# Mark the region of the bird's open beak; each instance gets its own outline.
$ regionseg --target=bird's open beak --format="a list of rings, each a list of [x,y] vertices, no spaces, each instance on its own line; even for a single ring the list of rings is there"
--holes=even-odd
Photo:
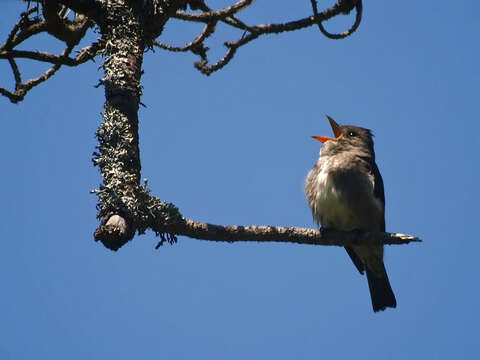
[[[337,140],[343,136],[341,128],[330,116],[326,115],[329,121],[335,136],[335,138],[320,136],[313,136],[311,137],[323,143],[330,140]]]

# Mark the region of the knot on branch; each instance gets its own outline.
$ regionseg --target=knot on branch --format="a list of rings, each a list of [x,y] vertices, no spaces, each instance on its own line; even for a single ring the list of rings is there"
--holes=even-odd
[[[107,248],[115,251],[132,239],[137,230],[139,235],[144,234],[149,227],[161,238],[158,247],[162,245],[166,241],[172,244],[177,241],[177,237],[170,229],[180,226],[184,223],[184,219],[176,206],[168,202],[163,201],[150,195],[150,190],[145,186],[137,186],[126,189],[121,188],[115,189],[103,187],[99,190],[93,191],[99,196],[99,203],[97,207],[99,210],[97,217],[102,218],[102,222],[94,235],[96,241],[100,240]]]
[[[132,222],[125,220],[125,218],[119,215],[115,214],[111,216],[104,219],[98,229],[94,232],[94,237],[96,241],[101,241],[105,247],[111,250],[116,251],[120,248],[133,237],[135,233],[135,229],[131,225]]]

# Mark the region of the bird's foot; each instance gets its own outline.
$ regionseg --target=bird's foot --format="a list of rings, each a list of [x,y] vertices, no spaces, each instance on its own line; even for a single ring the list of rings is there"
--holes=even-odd
[[[355,234],[355,239],[357,243],[357,244],[361,243],[361,240],[365,231],[360,229],[354,229],[350,231]]]
[[[327,232],[331,231],[331,229],[323,227],[322,225],[319,230],[322,236],[323,235],[327,233]]]

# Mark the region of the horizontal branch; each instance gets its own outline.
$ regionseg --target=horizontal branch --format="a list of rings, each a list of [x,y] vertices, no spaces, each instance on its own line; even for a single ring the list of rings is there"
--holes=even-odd
[[[181,235],[202,240],[232,242],[275,242],[332,246],[343,246],[363,244],[407,244],[411,242],[422,242],[419,238],[410,235],[394,233],[378,232],[364,232],[366,233],[335,231],[331,230],[323,231],[308,228],[264,226],[224,226],[198,222],[193,220],[186,219],[181,223],[168,226],[163,229],[175,235]]]
[[[272,242],[330,246],[341,246],[374,244],[395,245],[421,241],[418,237],[404,234],[380,232],[360,232],[356,231],[348,232],[340,231],[278,226],[226,226],[209,224],[183,218],[176,207],[169,203],[160,201],[159,199],[144,193],[146,202],[142,202],[148,210],[146,216],[137,217],[137,221],[132,221],[131,217],[124,217],[118,214],[114,214],[104,219],[95,233],[95,239],[101,241],[108,248],[115,251],[132,239],[137,229],[142,235],[148,227],[162,238],[156,248],[160,247],[164,242],[175,243],[178,236],[185,236],[196,239],[220,242]],[[103,201],[110,201],[104,196]]]
[[[235,4],[229,7],[220,10],[214,11],[206,11],[199,14],[191,14],[179,11],[174,15],[179,19],[197,22],[203,22],[207,23],[212,21],[216,21],[222,19],[232,16],[250,5],[255,1],[253,0],[240,0]]]
[[[36,51],[12,50],[5,51],[0,51],[0,59],[22,58],[35,60],[60,65],[74,66],[78,64],[74,59],[67,56],[57,55],[52,54],[44,52]]]

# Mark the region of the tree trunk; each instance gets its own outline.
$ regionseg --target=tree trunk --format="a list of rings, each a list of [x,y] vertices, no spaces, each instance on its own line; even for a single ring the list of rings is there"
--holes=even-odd
[[[141,94],[141,83],[143,54],[147,46],[152,46],[152,41],[160,35],[166,22],[181,6],[185,6],[185,1],[134,0],[110,0],[102,3],[103,13],[98,23],[104,44],[104,55],[106,59],[103,65],[105,75],[101,82],[105,89],[104,121],[97,132],[97,136],[99,143],[93,160],[100,168],[104,182],[96,192],[98,196],[98,217],[102,220],[95,234],[95,239],[101,241],[108,249],[117,250],[133,237],[137,230],[141,234],[151,227],[161,238],[172,242],[176,240],[175,235],[164,231],[165,227],[185,222],[176,206],[149,195],[149,189],[140,185],[140,174],[141,168],[138,133],[138,112]]]
[[[103,115],[104,121],[96,133],[99,143],[97,152],[94,158],[94,163],[99,166],[103,177],[103,184],[98,192],[99,198],[98,217],[102,219],[101,224],[96,233],[96,238],[103,233],[102,241],[108,248],[118,248],[133,237],[135,233],[137,220],[138,196],[141,166],[139,150],[138,133],[138,112],[141,94],[140,78],[145,44],[145,37],[139,7],[129,5],[127,0],[109,0],[106,4],[104,21],[100,26],[102,37],[105,42],[105,60],[103,67],[105,75],[101,82],[105,88],[105,102]]]

